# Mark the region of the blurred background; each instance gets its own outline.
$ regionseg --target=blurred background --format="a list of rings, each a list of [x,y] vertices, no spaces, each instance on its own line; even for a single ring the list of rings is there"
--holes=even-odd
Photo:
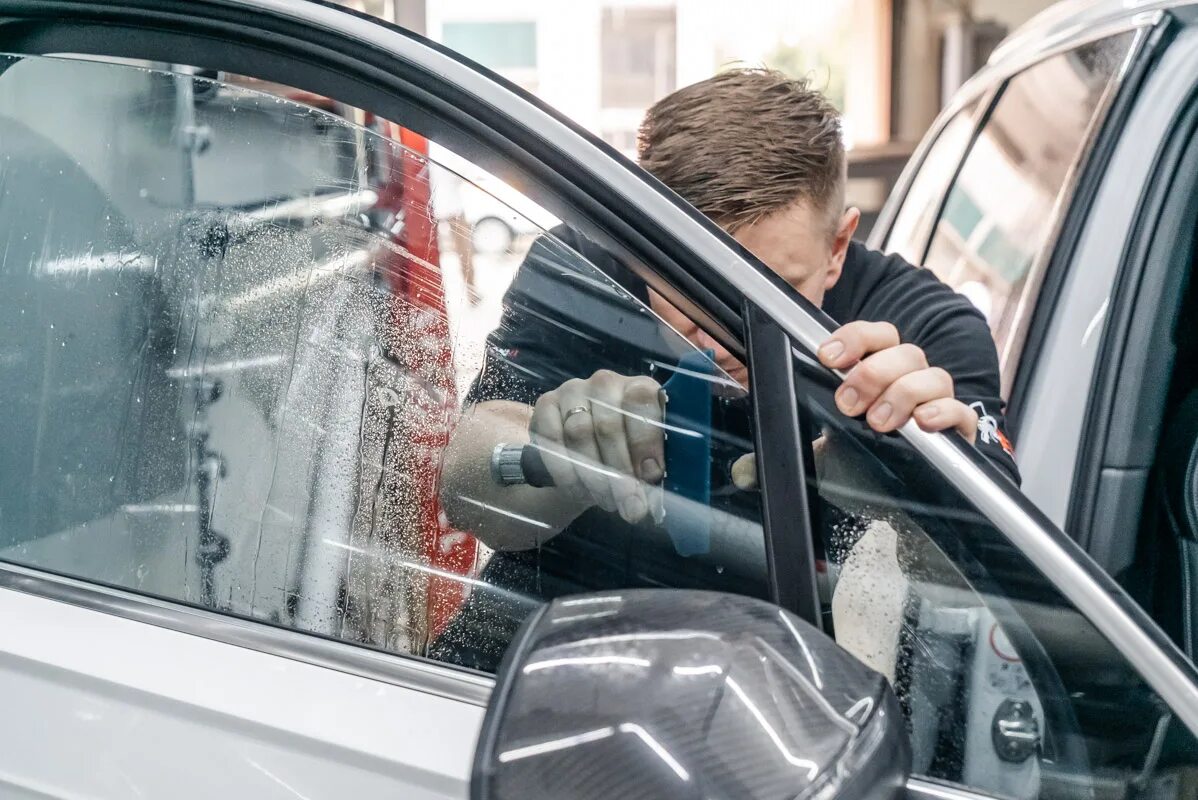
[[[898,173],[948,97],[984,63],[1001,38],[1051,4],[1052,0],[613,0],[346,0],[342,4],[391,21],[449,46],[529,90],[626,154],[634,155],[637,128],[645,109],[663,95],[732,65],[769,66],[812,81],[843,111],[850,158],[849,201],[864,212],[858,237],[865,238]]]

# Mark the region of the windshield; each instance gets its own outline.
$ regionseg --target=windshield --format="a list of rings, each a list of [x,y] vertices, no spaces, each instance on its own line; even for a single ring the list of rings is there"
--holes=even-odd
[[[836,412],[830,386],[810,380],[815,370],[803,369],[798,383],[815,440],[817,514],[821,536],[825,624],[841,644],[890,680],[900,697],[912,733],[915,773],[1017,798],[1123,797],[1145,788],[1152,797],[1188,797],[1181,776],[1198,764],[1198,745],[1130,665],[1031,562],[897,435],[880,436]]]

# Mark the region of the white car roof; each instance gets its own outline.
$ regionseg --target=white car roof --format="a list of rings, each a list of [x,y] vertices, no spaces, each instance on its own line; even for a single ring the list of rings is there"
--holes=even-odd
[[[1198,0],[1061,0],[1032,18],[1004,40],[989,57],[987,64],[960,88],[941,116],[946,118],[996,83],[1055,52],[1144,24],[1154,15],[1166,10],[1198,5]]]
[[[1020,60],[1024,57],[1053,47],[1065,41],[1086,36],[1088,32],[1128,23],[1143,14],[1198,4],[1198,0],[1061,0],[1038,14],[1021,26],[998,46],[988,60],[988,66],[996,66],[1010,59]]]

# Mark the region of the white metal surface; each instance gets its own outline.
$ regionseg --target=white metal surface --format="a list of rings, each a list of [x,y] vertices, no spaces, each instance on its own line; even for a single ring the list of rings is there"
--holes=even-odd
[[[466,798],[471,757],[484,709],[417,691],[18,592],[0,588],[0,699],[5,721],[0,727],[0,794],[5,797],[172,798],[339,798],[343,797]]]
[[[1021,26],[998,46],[989,58],[988,63],[994,65],[1005,60],[1017,58],[1022,54],[1052,47],[1063,41],[1083,35],[1092,30],[1118,24],[1144,13],[1194,5],[1196,0],[1061,0],[1038,14]]]

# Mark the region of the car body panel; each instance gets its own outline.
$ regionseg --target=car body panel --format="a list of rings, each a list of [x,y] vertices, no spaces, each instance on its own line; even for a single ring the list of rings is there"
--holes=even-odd
[[[402,789],[404,798],[464,798],[475,737],[482,720],[483,708],[347,673],[13,590],[0,590],[0,618],[5,620],[0,672],[7,718],[26,720],[24,726],[5,725],[0,733],[0,788],[5,796],[126,798],[239,796],[278,797],[382,796]]]
[[[1073,41],[1110,27],[1136,22],[1143,15],[1193,5],[1195,0],[1063,0],[1053,4],[1023,24],[997,47],[988,59],[988,66],[997,66],[1004,62],[1039,53],[1067,41]]]

